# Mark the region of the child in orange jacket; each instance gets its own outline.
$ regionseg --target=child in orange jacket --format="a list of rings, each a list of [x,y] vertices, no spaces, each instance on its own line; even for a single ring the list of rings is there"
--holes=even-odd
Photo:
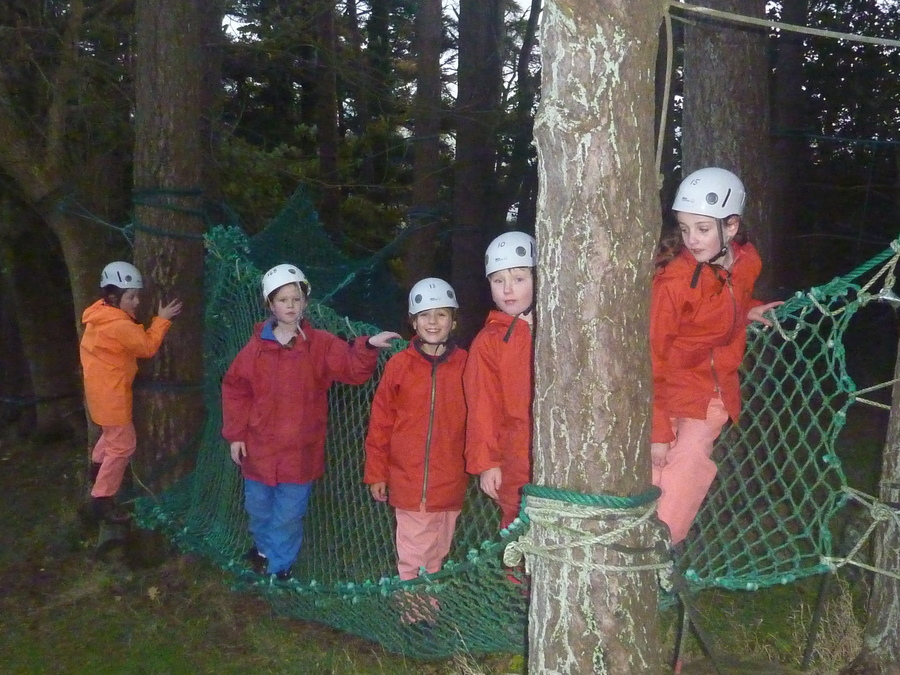
[[[658,503],[658,516],[669,528],[673,546],[684,540],[715,476],[717,467],[710,458],[714,443],[727,419],[736,420],[740,410],[738,370],[745,352],[747,323],[754,320],[771,325],[763,313],[783,303],[763,304],[752,299],[754,285],[762,269],[759,255],[748,239],[741,219],[746,194],[742,183],[732,172],[712,167],[695,171],[681,182],[673,206],[679,230],[661,240],[652,287],[650,334],[651,358],[654,383],[651,446],[653,483],[663,490]]]
[[[414,285],[409,294],[409,317],[416,335],[407,349],[394,355],[387,363],[373,401],[367,437],[364,481],[377,501],[387,501],[395,509],[398,570],[401,581],[417,578],[421,569],[430,574],[439,570],[450,549],[457,519],[462,509],[467,483],[464,459],[466,408],[462,382],[467,353],[452,342],[452,332],[456,325],[457,299],[451,286],[439,278],[426,278]]]
[[[375,369],[380,348],[386,348],[399,334],[390,332],[358,337],[351,343],[324,330],[315,328],[304,318],[311,287],[302,271],[292,264],[280,264],[267,271],[262,277],[262,296],[272,316],[257,325],[249,341],[236,356],[222,380],[223,436],[229,443],[230,457],[240,468],[244,481],[244,504],[249,517],[249,528],[254,544],[246,555],[253,568],[285,582],[292,578],[292,566],[302,546],[304,518],[314,481],[324,474],[329,388],[334,381],[360,385],[370,378]]]
[[[500,505],[501,512],[500,528],[506,528],[519,514],[522,487],[530,481],[532,433],[532,374],[534,271],[536,263],[535,239],[525,233],[512,231],[496,237],[487,248],[485,273],[490,285],[492,298],[497,308],[489,313],[485,324],[472,343],[464,376],[464,386],[468,411],[466,442],[466,466],[468,473],[479,475],[480,488]]]
[[[158,313],[147,330],[134,318],[143,286],[142,277],[137,268],[127,262],[117,261],[109,264],[102,270],[100,285],[104,295],[84,311],[82,318],[85,328],[80,344],[80,357],[83,369],[86,400],[91,419],[102,428],[102,433],[92,452],[91,482],[91,507],[95,517],[116,523],[126,523],[131,514],[115,505],[114,498],[121,485],[126,468],[136,448],[136,436],[132,418],[132,384],[137,372],[137,358],[151,358],[157,351],[171,325],[171,319],[180,313],[183,304],[176,299],[164,306],[160,303]]]

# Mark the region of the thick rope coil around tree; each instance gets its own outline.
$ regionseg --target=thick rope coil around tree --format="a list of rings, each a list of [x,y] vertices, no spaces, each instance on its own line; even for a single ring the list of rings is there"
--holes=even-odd
[[[631,497],[589,494],[543,486],[526,485],[524,491],[523,520],[533,525],[519,539],[507,545],[503,555],[504,564],[514,567],[525,561],[526,570],[530,570],[529,557],[539,557],[581,569],[617,573],[644,571],[662,571],[672,567],[664,541],[661,546],[636,548],[620,544],[633,530],[641,526],[654,516],[660,491],[655,487],[642,494]],[[628,565],[605,565],[594,562],[584,562],[573,559],[570,552],[580,548],[584,553],[584,561],[592,560],[589,551],[597,546],[612,547],[619,553],[641,558],[640,562]],[[564,535],[569,541],[549,546],[536,543],[534,525]],[[562,524],[564,520],[601,522],[608,521],[614,524],[609,531],[596,533]]]

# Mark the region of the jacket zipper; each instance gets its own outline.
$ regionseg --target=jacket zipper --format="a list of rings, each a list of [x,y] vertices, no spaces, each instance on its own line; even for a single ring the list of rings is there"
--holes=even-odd
[[[438,363],[435,359],[432,364],[430,407],[428,429],[426,438],[425,457],[423,483],[421,501],[422,505],[426,503],[426,497],[430,459],[430,451],[433,429],[436,394],[436,376]]]
[[[736,299],[734,295],[734,290],[729,278],[725,283],[731,297],[733,310],[733,316],[729,340],[733,337],[736,331],[738,318],[737,311],[737,306]],[[710,349],[710,362],[712,375],[714,383],[714,391],[720,398],[721,389],[715,365],[714,350]]]

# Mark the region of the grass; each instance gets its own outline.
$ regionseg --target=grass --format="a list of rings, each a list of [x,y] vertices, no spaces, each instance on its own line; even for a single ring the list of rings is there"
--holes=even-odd
[[[96,528],[84,526],[77,512],[84,492],[83,450],[58,444],[37,447],[0,441],[0,502],[5,522],[0,531],[0,649],[3,673],[133,674],[271,673],[431,675],[499,675],[525,673],[522,656],[459,657],[445,661],[422,662],[388,653],[377,645],[322,626],[277,616],[260,599],[231,591],[226,574],[197,557],[172,554],[155,566],[139,567],[128,549],[115,549],[102,557],[95,554]],[[720,661],[751,661],[750,670],[733,669],[724,672],[782,672],[799,666],[818,589],[819,578],[752,593],[707,590],[695,598],[703,627],[710,634],[713,648]],[[812,673],[832,674],[859,649],[864,587],[833,584],[819,636]],[[684,674],[710,672],[699,641],[693,638],[687,643]],[[674,610],[661,614],[667,654],[674,652]]]
[[[430,675],[489,675],[522,671],[521,658],[502,656],[478,658],[465,657],[439,662],[420,662],[385,652],[380,646],[321,626],[276,616],[262,600],[231,591],[226,574],[199,558],[172,553],[159,565],[140,568],[131,547],[111,549],[101,556],[96,553],[97,528],[83,523],[78,510],[86,489],[82,472],[86,470],[83,450],[61,443],[38,446],[0,439],[0,503],[5,526],[0,529],[0,649],[3,674],[56,673],[60,674],[171,675],[270,673]]]

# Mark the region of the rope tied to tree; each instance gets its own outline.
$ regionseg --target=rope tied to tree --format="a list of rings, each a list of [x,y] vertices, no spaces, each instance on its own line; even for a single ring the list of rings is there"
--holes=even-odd
[[[845,486],[843,490],[848,497],[858,502],[868,509],[871,520],[868,527],[850,551],[844,557],[822,557],[822,563],[835,573],[839,568],[849,564],[876,573],[900,580],[900,574],[870,565],[854,559],[855,555],[864,547],[877,526],[883,523],[891,523],[896,527],[900,527],[900,511],[896,505],[883,502],[861,491]]]
[[[642,571],[671,572],[672,563],[665,546],[636,547],[620,544],[627,536],[654,516],[660,491],[656,486],[636,496],[599,495],[526,484],[524,490],[523,519],[533,525],[517,540],[512,542],[505,548],[503,559],[505,566],[516,567],[525,561],[526,571],[530,572],[529,557],[538,557],[583,570],[622,573]],[[634,557],[636,562],[625,565],[609,565],[592,561],[588,551],[599,546],[614,549],[617,553]],[[608,521],[612,528],[605,532],[590,532],[564,524],[562,520],[589,521]],[[534,535],[542,529],[561,536],[562,542],[550,545],[539,543]],[[573,555],[574,550],[583,550],[583,560],[576,560]]]

